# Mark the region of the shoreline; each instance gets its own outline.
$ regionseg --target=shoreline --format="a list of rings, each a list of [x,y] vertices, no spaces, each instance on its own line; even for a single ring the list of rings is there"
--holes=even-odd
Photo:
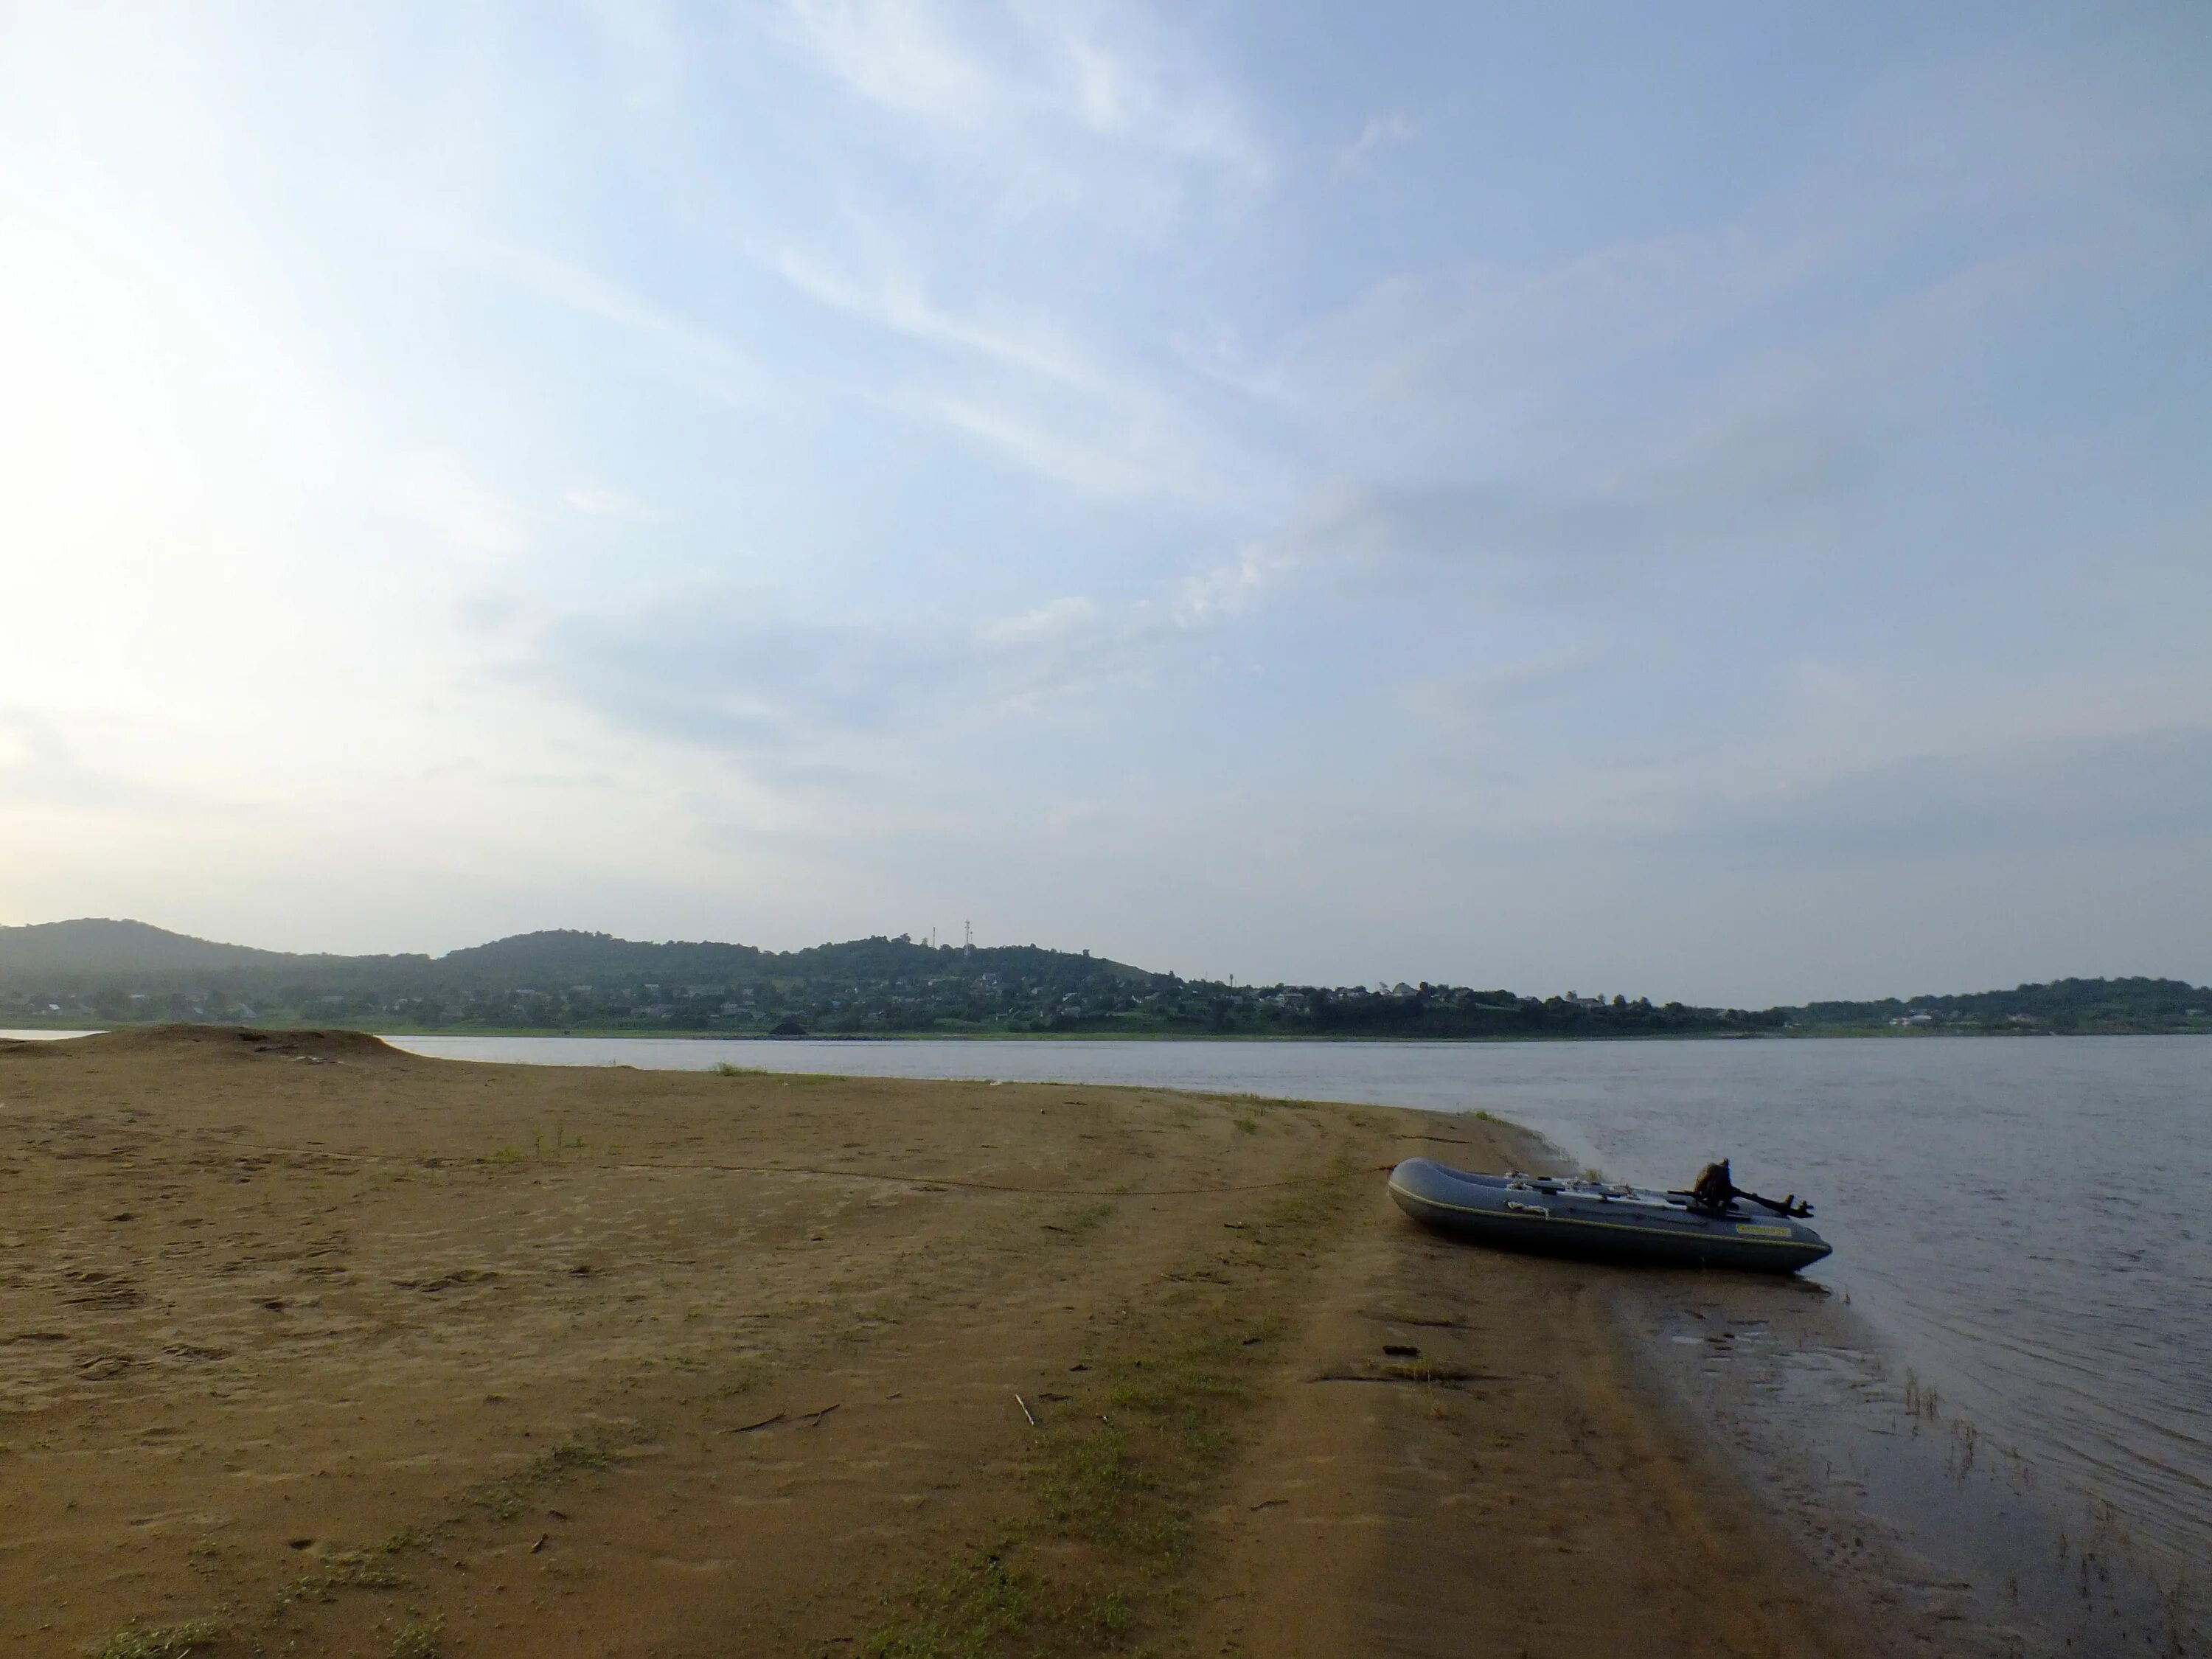
[[[1620,1283],[1613,1301],[1630,1360],[1668,1407],[1725,1457],[1750,1501],[1766,1510],[1805,1555],[1863,1605],[1943,1632],[1947,1651],[1965,1659],[2056,1659],[2072,1653],[2131,1650],[2191,1656],[2212,1653],[2212,1627],[2182,1561],[2151,1547],[2112,1506],[2046,1474],[1895,1356],[1887,1335],[1810,1280],[1806,1296],[1768,1296],[1729,1275],[1679,1276]]]
[[[468,1065],[419,1058],[357,1035],[262,1044],[208,1030],[0,1048],[15,1204],[0,1240],[22,1329],[0,1332],[0,1495],[15,1541],[0,1557],[0,1627],[41,1652],[99,1645],[123,1627],[206,1632],[213,1656],[298,1644],[332,1656],[387,1654],[398,1630],[439,1631],[457,1651],[921,1651],[989,1626],[1054,1654],[1193,1634],[1277,1654],[1449,1651],[1508,1641],[1553,1654],[1881,1651],[1887,1642],[1748,1516],[1712,1520],[1725,1471],[1687,1453],[1659,1399],[1605,1358],[1607,1318],[1570,1268],[1471,1252],[1413,1230],[1388,1202],[1375,1169],[1418,1150],[1487,1164],[1527,1156],[1503,1126],[1466,1117],[1149,1090]]]
[[[1540,1136],[1490,1117],[1147,1088],[570,1068],[428,1060],[350,1033],[263,1043],[204,1028],[0,1048],[0,1125],[12,1133],[24,1220],[0,1225],[0,1273],[52,1306],[47,1327],[0,1336],[1,1497],[20,1521],[37,1471],[137,1463],[137,1490],[45,1492],[46,1524],[0,1562],[17,1601],[131,1540],[100,1571],[143,1596],[115,1609],[156,1627],[216,1617],[237,1650],[292,1618],[330,1653],[381,1653],[393,1620],[444,1620],[489,1643],[480,1577],[521,1592],[545,1549],[598,1564],[560,1591],[619,1618],[625,1531],[668,1504],[739,1504],[677,1556],[721,1562],[787,1547],[747,1529],[770,1514],[813,1547],[866,1536],[872,1568],[810,1593],[896,1634],[917,1606],[974,1601],[978,1547],[1027,1564],[1042,1651],[1089,1651],[1057,1573],[1069,1549],[1140,1633],[1170,1605],[1204,1609],[1200,1634],[1265,1652],[1428,1651],[1402,1619],[1420,1597],[1457,1652],[1472,1631],[1538,1652],[1900,1652],[1911,1632],[1961,1635],[1956,1608],[1897,1594],[1901,1554],[1843,1559],[1821,1550],[1845,1510],[1761,1484],[1738,1453],[1747,1420],[1696,1413],[1639,1327],[1655,1294],[1708,1291],[1707,1276],[1622,1276],[1453,1245],[1412,1229],[1383,1198],[1376,1167],[1418,1151],[1489,1168],[1546,1158]],[[355,1577],[334,1613],[269,1612],[304,1566]],[[256,1436],[206,1387],[308,1422]],[[709,1624],[737,1616],[710,1577],[677,1598]],[[545,1486],[568,1527],[500,1529]],[[240,1446],[238,1469],[180,1467],[179,1445]],[[789,1652],[805,1619],[785,1626],[716,1650]],[[1180,1539],[1173,1563],[1121,1550],[1148,1527]],[[1090,1492],[1104,1454],[1133,1460],[1128,1491]],[[496,1639],[577,1652],[544,1619]],[[921,1444],[954,1479],[884,1474]],[[367,1425],[313,1423],[331,1397],[356,1399]],[[158,1498],[190,1523],[123,1524]],[[117,1517],[104,1527],[52,1512],[62,1498]],[[433,1565],[471,1575],[471,1602],[454,1601]],[[162,1206],[223,1210],[213,1237]],[[569,1333],[555,1355],[527,1334],[551,1317]],[[1088,1412],[1114,1433],[1071,1441]]]
[[[459,1040],[519,1038],[558,1040],[714,1042],[781,1044],[799,1042],[866,1044],[1036,1042],[1039,1043],[1155,1042],[1318,1045],[1382,1043],[1442,1047],[1578,1043],[1680,1043],[1859,1040],[1919,1042],[1934,1040],[2212,1036],[2212,1024],[2121,1030],[1889,1029],[1847,1026],[1733,1032],[1516,1034],[1446,1036],[1182,1031],[1094,1031],[933,1030],[807,1033],[794,1036],[712,1030],[610,1027],[414,1027],[380,1022],[370,1034],[381,1037],[448,1037]],[[58,1021],[0,1028],[0,1037],[94,1035],[112,1031],[149,1031],[177,1023],[165,1019],[89,1027]],[[341,1029],[330,1021],[294,1023],[255,1022],[252,1029],[288,1033]]]

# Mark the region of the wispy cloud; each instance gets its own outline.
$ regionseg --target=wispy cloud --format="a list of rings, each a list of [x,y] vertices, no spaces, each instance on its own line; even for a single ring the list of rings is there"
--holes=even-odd
[[[1012,710],[1036,712],[1096,699],[1152,678],[1200,637],[1237,615],[1233,592],[1182,592],[1108,603],[1086,594],[1066,594],[1026,610],[975,622],[827,623],[795,616],[788,601],[759,588],[697,586],[645,605],[542,617],[532,628],[520,672],[617,726],[750,758],[834,755],[848,743],[929,732],[947,744]]]
[[[773,260],[774,269],[808,299],[839,314],[943,353],[944,366],[872,393],[883,405],[949,428],[1020,467],[1088,494],[1117,496],[1165,495],[1237,502],[1266,489],[1269,466],[1170,373],[1115,362],[1060,319],[981,304],[960,310],[933,300],[913,273],[881,255],[868,277],[852,276],[818,255],[786,249]]]
[[[774,258],[774,267],[795,289],[822,306],[920,342],[953,349],[1079,391],[1102,392],[1112,389],[1112,379],[1060,325],[1047,317],[1016,318],[957,313],[931,300],[914,273],[880,263],[865,281],[836,270],[823,257],[787,247]]]
[[[641,525],[657,522],[660,515],[624,490],[600,486],[571,488],[562,492],[560,500],[570,511],[587,518],[617,520],[631,524]]]
[[[893,404],[941,423],[1018,467],[1088,495],[1132,498],[1170,496],[1208,499],[1235,487],[1234,475],[1206,467],[1202,435],[1155,426],[1114,410],[1055,409],[1016,394],[972,389],[959,392],[918,392]]]
[[[1337,150],[1332,167],[1333,175],[1340,179],[1361,168],[1371,154],[1386,145],[1411,143],[1418,135],[1418,127],[1410,118],[1399,112],[1370,117],[1357,137]]]
[[[392,464],[388,475],[387,498],[393,510],[415,528],[429,532],[447,551],[497,559],[518,554],[528,544],[529,533],[513,504],[475,477],[458,457],[446,451],[420,450],[404,455]]]
[[[1006,94],[976,52],[957,39],[937,9],[919,0],[791,0],[784,9],[792,35],[811,51],[822,67],[863,99],[938,122],[963,125],[979,125],[992,118]]]
[[[616,331],[646,347],[658,362],[695,389],[723,403],[757,405],[776,385],[750,355],[720,333],[688,319],[577,263],[543,252],[477,234],[425,233],[455,260],[517,286],[532,297]]]
[[[956,134],[1005,136],[1013,129],[1060,129],[1207,165],[1249,184],[1265,180],[1270,163],[1234,97],[1141,11],[1091,4],[1012,4],[956,22],[948,9],[921,0],[787,0],[786,33],[857,97]]]

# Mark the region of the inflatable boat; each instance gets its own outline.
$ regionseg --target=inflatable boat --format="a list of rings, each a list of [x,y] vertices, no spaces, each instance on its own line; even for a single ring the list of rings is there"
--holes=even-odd
[[[1662,1193],[1581,1179],[1462,1172],[1420,1157],[1397,1164],[1388,1182],[1391,1197],[1413,1220],[1444,1234],[1504,1248],[1663,1265],[1709,1267],[1788,1273],[1803,1268],[1831,1254],[1831,1246],[1796,1216],[1810,1212],[1805,1205],[1785,1215],[1779,1207],[1741,1194],[1717,1207],[1699,1204],[1688,1193]]]

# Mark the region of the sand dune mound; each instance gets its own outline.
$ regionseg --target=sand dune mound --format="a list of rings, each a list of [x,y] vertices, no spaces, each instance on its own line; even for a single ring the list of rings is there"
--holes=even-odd
[[[240,1055],[249,1058],[283,1058],[325,1062],[403,1063],[413,1058],[372,1035],[352,1030],[273,1030],[237,1025],[179,1023],[124,1029],[65,1042],[35,1045],[52,1050],[104,1055]]]
[[[53,1058],[67,1048],[69,1044],[51,1040],[35,1039],[0,1039],[0,1057],[12,1058]]]

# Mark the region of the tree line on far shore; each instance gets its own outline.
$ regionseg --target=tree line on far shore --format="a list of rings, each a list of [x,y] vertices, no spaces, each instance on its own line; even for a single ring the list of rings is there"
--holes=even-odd
[[[213,944],[132,922],[88,921],[0,929],[0,1024],[110,1024],[172,1020],[356,1025],[390,1030],[677,1031],[729,1035],[1085,1034],[1474,1038],[1687,1036],[1880,1033],[2212,1030],[2212,990],[2168,979],[2067,980],[1974,994],[1747,1009],[1707,1007],[1627,996],[1533,995],[1437,984],[1243,986],[1143,969],[1091,955],[1031,946],[960,947],[884,935],[787,952],[710,942],[644,943],[569,931],[522,935],[443,956],[301,956]]]

